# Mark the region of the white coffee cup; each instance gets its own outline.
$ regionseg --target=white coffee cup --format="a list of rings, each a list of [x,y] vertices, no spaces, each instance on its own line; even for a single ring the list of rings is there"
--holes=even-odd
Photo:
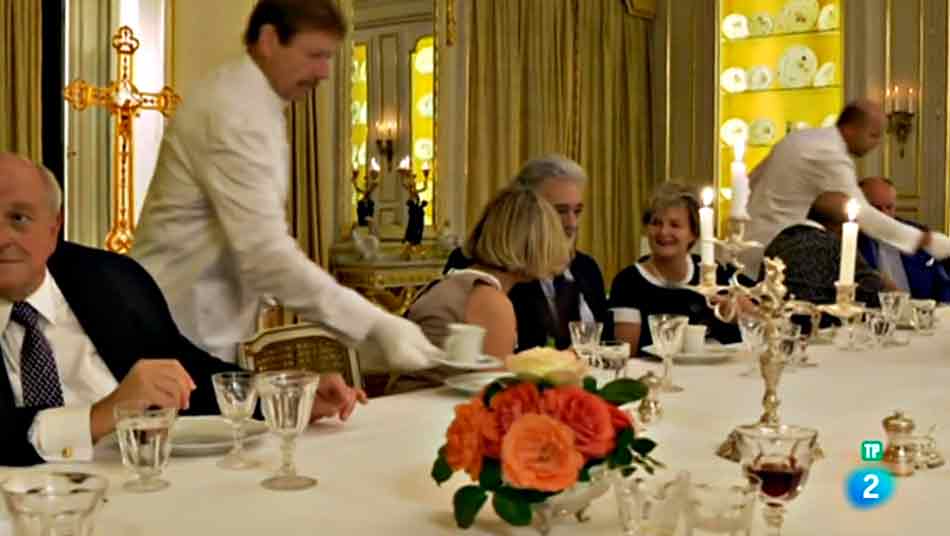
[[[686,328],[684,338],[683,352],[689,354],[697,354],[703,352],[705,348],[705,341],[707,329],[707,326],[703,325],[688,325]]]
[[[469,363],[477,361],[481,356],[483,352],[483,344],[486,331],[483,327],[475,325],[456,323],[452,323],[448,325],[449,335],[445,340],[444,345],[447,359],[451,361],[463,363]]]

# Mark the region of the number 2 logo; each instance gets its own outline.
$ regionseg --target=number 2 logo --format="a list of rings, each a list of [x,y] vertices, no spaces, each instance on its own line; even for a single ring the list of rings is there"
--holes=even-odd
[[[855,470],[847,478],[845,484],[845,493],[851,504],[858,509],[872,509],[885,503],[893,496],[895,485],[893,476],[882,467],[868,467]]]
[[[863,498],[869,500],[875,500],[880,499],[879,494],[874,491],[878,486],[880,482],[880,478],[875,474],[866,474],[863,478],[864,483],[870,483],[865,488],[863,494]]]

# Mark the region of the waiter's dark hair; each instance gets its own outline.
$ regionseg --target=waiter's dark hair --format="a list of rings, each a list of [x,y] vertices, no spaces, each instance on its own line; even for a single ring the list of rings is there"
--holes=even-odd
[[[243,39],[246,47],[257,43],[262,26],[269,24],[275,27],[281,45],[287,45],[298,32],[308,30],[316,30],[331,33],[342,39],[347,33],[348,22],[333,0],[259,0],[250,15]]]
[[[852,102],[847,104],[840,114],[836,123],[836,127],[849,126],[861,126],[865,124],[868,119],[868,111],[857,102]]]

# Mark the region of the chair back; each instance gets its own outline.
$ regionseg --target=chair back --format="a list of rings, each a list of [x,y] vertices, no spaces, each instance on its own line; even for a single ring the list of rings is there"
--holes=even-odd
[[[328,331],[313,324],[303,323],[261,330],[253,338],[240,344],[239,349],[238,363],[242,368],[256,372],[290,369],[306,370],[318,373],[336,372],[341,374],[348,385],[357,388],[362,388],[362,379],[355,351],[347,346]]]

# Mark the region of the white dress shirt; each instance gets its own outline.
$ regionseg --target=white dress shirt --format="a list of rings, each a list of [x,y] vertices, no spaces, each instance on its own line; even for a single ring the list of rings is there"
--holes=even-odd
[[[753,171],[750,178],[752,190],[748,208],[751,220],[747,228],[747,237],[766,246],[785,228],[791,224],[805,219],[810,208],[818,196],[825,192],[840,192],[860,202],[860,211],[857,220],[863,233],[908,253],[915,251],[922,237],[920,230],[891,218],[870,205],[859,188],[854,164],[844,140],[836,127],[798,130],[787,135]],[[744,258],[747,274],[754,277],[758,272],[764,250],[750,251]],[[944,236],[934,233],[934,241],[947,240]]]
[[[62,386],[64,407],[39,410],[30,429],[30,441],[40,455],[48,462],[75,460],[92,460],[93,454],[90,421],[91,405],[109,394],[119,385],[85,333],[48,270],[41,286],[25,300],[39,312],[41,330],[52,348]],[[26,331],[20,324],[11,320],[13,303],[0,298],[0,327],[2,334],[0,346],[16,406],[22,406],[23,398],[20,369],[22,346]]]
[[[340,285],[302,252],[288,230],[286,211],[290,166],[290,155],[284,111],[287,103],[276,94],[262,72],[249,55],[216,70],[186,97],[165,133],[155,173],[147,194],[131,255],[144,265],[161,287],[180,330],[192,341],[219,359],[235,362],[238,343],[254,334],[261,300],[272,295],[285,306],[352,339],[360,341],[383,312],[355,292]]]
[[[541,279],[540,283],[548,303],[551,313],[555,319],[559,317],[556,301],[556,291],[554,285],[553,279]],[[588,322],[593,322],[596,320],[584,297],[583,293],[579,291],[579,317],[581,321]],[[570,268],[566,268],[562,274],[566,281],[573,283],[575,280]]]

